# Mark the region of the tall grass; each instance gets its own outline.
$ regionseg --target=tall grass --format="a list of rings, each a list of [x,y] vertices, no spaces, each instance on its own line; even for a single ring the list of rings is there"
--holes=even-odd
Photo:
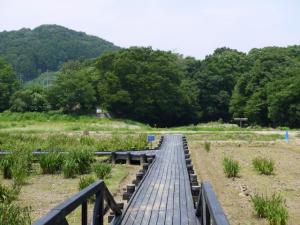
[[[16,200],[20,192],[20,188],[16,187],[17,186],[10,187],[0,184],[0,203],[5,203],[3,202],[10,203],[15,200]]]
[[[10,179],[11,179],[11,177],[16,185],[20,185],[24,184],[31,170],[33,157],[31,151],[29,151],[21,145],[18,145],[20,149],[24,149],[22,150],[13,150],[12,153],[0,158],[0,165],[3,175],[4,179]]]
[[[30,209],[26,207],[24,208],[21,207],[15,204],[14,202],[17,198],[20,192],[20,188],[15,186],[11,187],[5,186],[1,184],[0,185],[0,224],[6,225],[29,225],[31,224],[30,213]]]
[[[235,160],[230,157],[224,157],[222,162],[223,166],[223,168],[225,175],[229,178],[233,178],[237,177],[239,173],[241,168],[238,161]]]
[[[95,163],[93,166],[93,170],[98,178],[101,179],[107,178],[111,173],[112,169],[112,165],[107,163]]]
[[[94,176],[90,175],[86,175],[86,176],[81,177],[79,181],[79,190],[81,190],[87,187],[95,182],[96,182],[96,180]]]
[[[78,165],[74,159],[69,159],[65,161],[62,167],[63,174],[65,178],[74,178],[78,173]]]
[[[42,170],[43,174],[53,174],[57,173],[61,171],[64,160],[64,156],[62,153],[54,151],[44,155],[41,155],[40,158],[39,163]]]
[[[211,143],[206,141],[204,143],[204,148],[206,152],[210,152],[211,148]]]
[[[257,216],[261,218],[267,218],[268,221],[270,225],[285,225],[287,224],[288,216],[288,212],[283,199],[281,195],[276,193],[275,193],[270,197],[269,197],[262,195],[255,194],[251,197],[251,201],[253,205],[254,211],[255,211]]]
[[[72,136],[64,134],[33,134],[8,133],[0,132],[0,149],[5,150],[15,150],[21,145],[25,148],[33,150],[40,149],[50,151],[66,151],[78,148],[87,148],[91,151],[103,151],[122,150],[141,149],[145,149],[147,145],[146,134],[134,135],[136,134],[130,134],[125,135],[119,134],[113,134],[112,136],[104,137],[83,136],[77,135]]]
[[[2,202],[4,203],[0,203],[0,220],[1,224],[6,225],[30,225],[31,223],[30,212],[30,208],[26,207],[21,207],[14,203],[10,203]]]
[[[261,174],[269,175],[273,174],[274,169],[275,165],[274,167],[275,164],[273,160],[259,157],[257,157],[251,161],[255,170],[257,171]]]

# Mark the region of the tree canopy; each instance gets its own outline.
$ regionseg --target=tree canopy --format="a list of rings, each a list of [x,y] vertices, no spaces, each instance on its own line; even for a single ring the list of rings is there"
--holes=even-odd
[[[98,59],[96,66],[99,71],[97,90],[100,98],[99,100],[102,106],[118,116],[131,118],[149,123],[169,126],[175,124],[193,122],[198,119],[196,110],[191,110],[195,105],[197,90],[194,82],[187,78],[184,66],[181,62],[183,57],[169,52],[155,51],[150,48],[142,48],[132,47],[134,48],[124,49],[114,53],[107,53]]]
[[[171,126],[219,120],[229,122],[236,117],[247,117],[251,125],[300,127],[300,46],[284,47],[268,47],[260,49],[253,49],[247,54],[228,48],[219,48],[202,60],[198,60],[192,57],[187,57],[167,51],[154,50],[150,47],[133,47],[113,52],[106,52],[96,59],[71,61],[63,64],[56,73],[45,73],[41,78],[19,90],[19,84],[12,67],[0,59],[0,110],[27,111],[61,110],[67,113],[92,113],[98,105],[108,111],[115,117],[132,119],[158,126]],[[48,85],[44,85],[44,80],[50,76],[55,77]]]
[[[7,64],[4,59],[0,58],[0,112],[8,108],[9,106],[9,100],[10,98],[14,93],[16,91],[19,89],[20,85],[18,81],[15,73],[11,65]]]
[[[77,32],[58,25],[42,25],[32,30],[24,28],[17,31],[6,31],[0,32],[0,56],[4,57],[9,63],[13,65],[18,77],[25,81],[31,80],[37,77],[41,73],[49,71],[57,71],[60,65],[69,60],[75,60],[93,58],[97,57],[103,53],[109,51],[114,51],[120,48],[109,42],[97,37],[88,35],[82,32]]]

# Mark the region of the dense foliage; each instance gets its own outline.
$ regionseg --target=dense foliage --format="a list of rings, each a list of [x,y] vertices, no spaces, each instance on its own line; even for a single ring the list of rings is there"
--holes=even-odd
[[[9,106],[9,101],[8,101],[10,97],[14,92],[18,90],[19,86],[19,83],[16,77],[16,75],[12,67],[8,64],[1,58],[0,59],[0,112],[8,108]]]
[[[196,104],[197,90],[194,82],[186,77],[183,59],[179,56],[170,52],[158,51],[154,51],[150,48],[133,48],[119,51],[118,53],[109,53],[102,56],[97,62],[96,66],[99,72],[96,82],[96,88],[99,98],[102,107],[107,109],[115,115],[119,117],[124,117],[146,122],[152,124],[166,125],[169,126],[176,124],[188,123],[195,122],[197,118],[197,109]]]
[[[88,35],[82,32],[77,32],[61,26],[53,25],[42,25],[32,30],[24,28],[18,31],[0,32],[0,56],[3,56],[8,62],[12,64],[19,77],[26,81],[33,79],[43,72],[50,71],[56,71],[61,64],[69,60],[80,59],[95,58],[104,52],[117,50],[118,48],[109,42],[97,37]]]
[[[271,47],[260,49],[252,49],[247,56],[247,58],[249,65],[249,69],[241,75],[235,87],[231,101],[231,106],[230,110],[233,116],[244,116],[249,118],[250,122],[265,125],[272,124],[276,126],[281,125],[300,127],[300,46],[293,46],[287,48]]]
[[[0,68],[0,87],[5,90],[0,98],[0,110],[10,109],[17,112],[54,110],[74,114],[81,114],[94,113],[95,108],[100,106],[104,111],[108,111],[114,117],[130,119],[148,123],[154,126],[171,126],[220,120],[228,122],[237,117],[247,117],[251,125],[300,127],[300,46],[291,46],[286,48],[272,47],[252,50],[247,54],[226,48],[217,49],[203,60],[198,60],[169,52],[140,47],[134,47],[113,52],[105,53],[97,59],[81,61],[70,61],[64,64],[55,75],[55,79],[48,85],[29,85],[18,91],[18,83],[11,67],[3,62]]]

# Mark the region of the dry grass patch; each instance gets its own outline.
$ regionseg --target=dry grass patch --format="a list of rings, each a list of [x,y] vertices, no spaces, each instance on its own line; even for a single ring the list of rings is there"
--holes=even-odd
[[[257,193],[271,194],[275,192],[280,192],[286,201],[288,211],[289,215],[288,224],[293,225],[299,225],[300,217],[299,211],[300,207],[300,141],[294,141],[287,143],[283,141],[262,142],[227,142],[211,141],[211,146],[214,150],[207,154],[203,149],[203,143],[193,140],[200,140],[194,137],[188,141],[191,152],[192,160],[197,174],[200,179],[208,181],[212,184],[215,191],[227,215],[231,225],[264,225],[269,223],[264,219],[257,219],[252,207],[250,195]],[[276,173],[268,176],[262,176],[253,169],[252,161],[254,157],[272,158],[276,164]],[[221,162],[224,156],[231,156],[241,164],[242,168],[239,177],[234,180],[226,178],[223,172],[223,168]]]
[[[26,185],[22,186],[20,195],[18,199],[18,203],[22,206],[30,206],[32,211],[31,212],[31,216],[33,222],[47,213],[54,207],[65,200],[73,195],[78,192],[78,187],[80,180],[82,176],[78,176],[73,179],[64,179],[62,175],[32,175]],[[112,194],[116,196],[119,201],[120,199],[120,191],[122,187],[131,182],[135,173],[140,169],[139,166],[127,165],[114,165],[112,169],[111,176],[104,180],[109,189]],[[71,224],[80,224],[80,207],[67,218]],[[7,184],[12,182],[9,180],[4,180],[1,176],[0,181]],[[89,215],[92,215],[92,205],[89,205]]]

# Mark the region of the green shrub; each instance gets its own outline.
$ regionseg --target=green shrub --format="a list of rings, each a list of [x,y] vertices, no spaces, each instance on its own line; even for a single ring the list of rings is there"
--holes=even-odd
[[[14,203],[10,203],[2,202],[4,203],[0,203],[0,224],[7,225],[30,225],[31,223],[30,212],[30,208],[26,207],[23,208],[19,206]]]
[[[20,186],[18,185],[22,185],[26,183],[26,179],[28,178],[28,171],[25,169],[24,169],[26,166],[26,162],[25,162],[20,159],[17,161],[12,168],[12,177],[15,185]]]
[[[225,157],[222,162],[225,175],[229,178],[233,177],[233,178],[238,176],[239,171],[240,173],[240,169],[241,169],[238,161],[234,160],[233,159],[229,157]]]
[[[69,152],[65,157],[65,161],[62,169],[65,178],[70,178],[74,177],[78,174],[84,174],[89,173],[91,169],[91,165],[94,161],[94,157],[92,152],[86,149],[76,149],[69,151]]]
[[[94,176],[90,175],[86,175],[86,176],[81,177],[79,183],[79,190],[81,190],[87,187],[95,182],[96,182],[96,180]],[[89,200],[91,203],[95,202],[96,198],[95,194],[94,196],[90,197]]]
[[[270,225],[285,225],[287,224],[288,216],[288,212],[283,199],[281,195],[276,193],[274,193],[270,198],[266,196],[255,194],[251,197],[251,201],[253,205],[254,210],[259,218],[267,218],[268,221]]]
[[[94,161],[94,156],[92,152],[86,149],[77,149],[70,151],[66,158],[73,160],[77,165],[79,175],[80,174],[84,174],[89,173],[91,169],[91,165]]]
[[[96,175],[99,179],[103,179],[107,177],[111,174],[112,167],[111,164],[105,163],[96,163],[95,165],[94,163],[93,170],[96,174]]]
[[[11,188],[3,185],[1,183],[0,186],[0,203],[5,203],[3,202],[10,203],[15,200],[16,200],[19,194],[20,190],[19,188],[15,187],[15,186]]]
[[[252,163],[254,167],[255,170],[262,174],[269,175],[271,175],[273,173],[274,169],[274,161],[272,160],[259,157],[258,157],[254,159],[253,159]]]
[[[210,142],[206,142],[205,140],[204,144],[204,148],[206,152],[210,152],[211,147],[211,143]]]
[[[61,171],[64,160],[64,156],[62,153],[56,152],[51,152],[48,154],[42,155],[40,158],[39,163],[42,170],[43,174],[54,174]]]
[[[262,196],[264,195],[259,196],[258,194],[253,194],[255,195],[251,196],[251,201],[253,205],[255,211],[258,217],[262,218],[266,218],[267,217],[267,213],[268,201],[269,201],[267,197],[268,196]]]
[[[0,164],[1,169],[3,174],[3,178],[6,179],[11,179],[12,177],[12,168],[14,163],[13,156],[11,155],[7,155],[1,159]]]
[[[74,159],[67,159],[64,163],[62,168],[63,174],[65,178],[74,178],[78,173],[78,165]]]
[[[11,179],[12,177],[15,183],[15,184],[20,185],[24,184],[26,179],[28,176],[30,172],[32,165],[32,153],[27,150],[22,148],[24,146],[20,145],[18,148],[18,150],[14,150],[11,154],[7,155],[2,159],[0,159],[0,163],[1,169],[3,173],[3,177],[6,179]]]
[[[84,176],[80,178],[79,185],[79,190],[81,190],[87,187],[95,182],[96,182],[96,180],[94,176],[88,175],[86,176]]]

